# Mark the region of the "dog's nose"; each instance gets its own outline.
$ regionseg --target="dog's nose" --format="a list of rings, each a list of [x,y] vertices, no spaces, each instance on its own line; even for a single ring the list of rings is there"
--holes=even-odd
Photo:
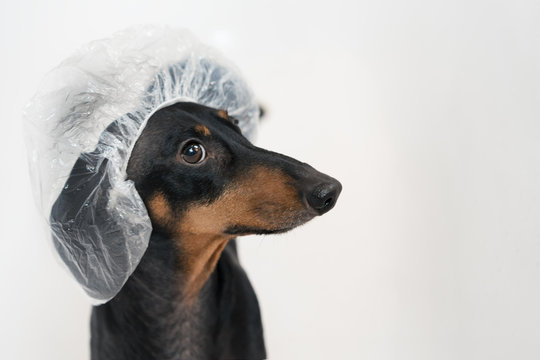
[[[332,179],[332,182],[327,182],[316,185],[311,191],[307,197],[307,201],[311,208],[315,210],[320,216],[333,208],[342,189],[342,185],[336,180]]]

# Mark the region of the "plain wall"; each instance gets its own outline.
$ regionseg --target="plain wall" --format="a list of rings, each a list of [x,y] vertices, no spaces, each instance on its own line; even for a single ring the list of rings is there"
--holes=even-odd
[[[1,2],[0,7],[0,109],[2,120],[0,187],[0,285],[0,359],[88,359],[89,302],[55,259],[31,197],[21,125],[22,107],[36,90],[45,73],[82,44],[137,23],[157,23],[189,28],[204,41],[216,47],[238,65],[269,112],[259,131],[258,145],[296,157],[339,179],[345,188],[334,211],[282,236],[248,237],[240,241],[241,257],[260,299],[270,359],[539,359],[540,355],[540,3],[533,1],[279,1],[90,1],[37,1]]]

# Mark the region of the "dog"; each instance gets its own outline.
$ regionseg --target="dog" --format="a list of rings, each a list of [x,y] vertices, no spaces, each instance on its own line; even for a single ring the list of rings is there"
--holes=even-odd
[[[91,360],[156,359],[265,359],[266,355],[260,312],[256,296],[238,259],[235,238],[243,235],[284,233],[334,208],[342,188],[338,181],[295,159],[256,147],[243,136],[236,119],[222,109],[216,109],[190,102],[179,102],[158,110],[149,119],[133,148],[126,170],[128,179],[132,180],[147,209],[153,228],[148,247],[138,266],[117,295],[106,303],[93,308],[91,318]],[[64,191],[53,206],[51,221],[56,217],[67,218],[73,202],[80,201]],[[64,189],[77,188],[79,175],[86,171],[77,161]],[[94,184],[84,184],[91,190]],[[96,218],[96,222],[107,220]]]

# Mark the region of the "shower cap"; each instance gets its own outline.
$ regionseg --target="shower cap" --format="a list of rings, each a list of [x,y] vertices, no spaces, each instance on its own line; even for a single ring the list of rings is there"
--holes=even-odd
[[[95,304],[106,302],[115,296],[136,268],[148,245],[152,227],[147,211],[132,181],[126,179],[126,168],[133,147],[150,116],[159,109],[180,101],[189,101],[227,111],[239,121],[239,126],[247,137],[252,137],[258,123],[259,109],[251,91],[234,67],[218,53],[200,43],[187,31],[161,27],[147,26],[127,29],[108,38],[89,43],[48,74],[36,94],[27,106],[24,113],[31,175],[37,204],[46,221],[54,246],[62,261]]]

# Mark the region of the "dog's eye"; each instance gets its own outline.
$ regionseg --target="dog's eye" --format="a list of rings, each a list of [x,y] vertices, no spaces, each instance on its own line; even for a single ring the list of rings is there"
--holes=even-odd
[[[194,142],[188,142],[183,148],[181,154],[182,159],[186,162],[192,164],[200,163],[205,159],[206,155],[206,151],[204,147],[200,143]]]

